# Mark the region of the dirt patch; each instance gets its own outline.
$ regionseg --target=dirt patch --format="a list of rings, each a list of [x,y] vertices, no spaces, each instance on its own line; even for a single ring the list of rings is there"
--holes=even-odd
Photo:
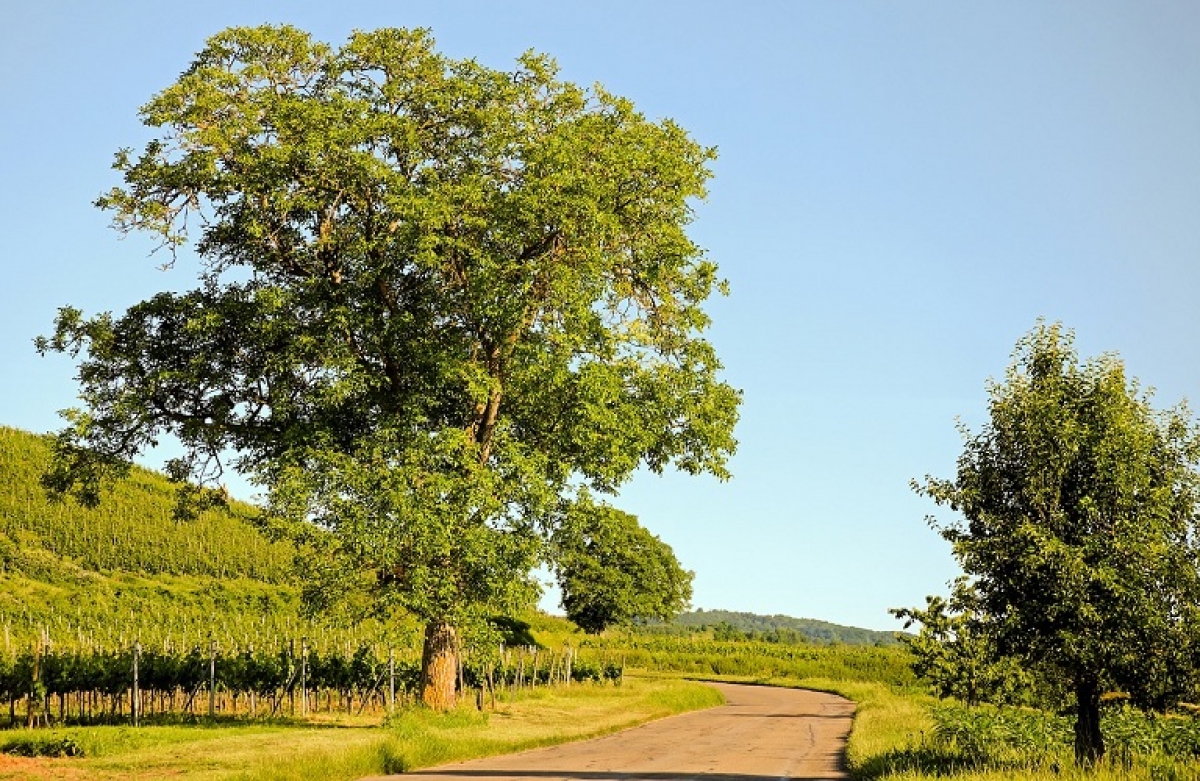
[[[84,778],[77,768],[71,767],[62,760],[20,757],[0,753],[0,778],[4,781],[41,781],[51,779],[55,781],[73,781]]]

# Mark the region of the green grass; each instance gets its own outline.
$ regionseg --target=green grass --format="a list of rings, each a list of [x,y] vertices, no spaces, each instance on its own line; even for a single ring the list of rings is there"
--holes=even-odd
[[[627,678],[623,686],[581,685],[535,689],[512,702],[500,702],[496,711],[480,713],[468,707],[445,715],[418,710],[402,712],[383,727],[348,720],[337,726],[272,724],[129,728],[125,727],[68,728],[36,733],[48,740],[68,739],[83,749],[83,758],[26,760],[15,773],[46,772],[51,777],[138,781],[174,776],[213,781],[243,780],[348,779],[371,774],[397,772],[453,761],[529,749],[606,734],[663,716],[720,704],[721,697],[715,690],[697,683],[678,680]],[[16,731],[0,737],[0,747],[31,733]],[[0,780],[23,776],[7,774],[0,764]]]
[[[1200,729],[1189,717],[1172,728],[1165,718],[1150,720],[1131,712],[1109,714],[1107,722],[1109,752],[1104,762],[1090,772],[1074,767],[1068,719],[1025,709],[999,709],[987,706],[975,709],[946,703],[911,689],[901,689],[878,682],[819,679],[758,678],[755,682],[836,693],[856,702],[856,715],[847,748],[847,763],[853,778],[922,781],[951,778],[957,781],[1061,781],[1200,781],[1200,764],[1194,756],[1167,755],[1145,734],[1155,730],[1176,736]]]
[[[871,762],[869,777],[896,778],[927,778],[949,775],[963,779],[1026,778],[1200,779],[1200,725],[1192,717],[1149,716],[1131,708],[1114,708],[1103,713],[1102,724],[1108,751],[1102,763],[1090,774],[1073,766],[1073,718],[1027,708],[969,707],[953,702],[943,702],[924,710],[924,728],[919,736],[909,735]]]

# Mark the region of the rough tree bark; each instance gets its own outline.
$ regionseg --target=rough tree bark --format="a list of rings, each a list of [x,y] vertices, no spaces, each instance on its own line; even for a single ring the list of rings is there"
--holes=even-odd
[[[1084,675],[1076,682],[1077,716],[1074,730],[1075,734],[1074,750],[1076,764],[1082,767],[1092,767],[1104,756],[1105,748],[1100,723],[1100,686],[1094,677]]]
[[[444,621],[431,621],[426,626],[423,649],[421,684],[421,700],[425,706],[438,711],[447,711],[456,707],[456,692],[458,641],[455,627]]]

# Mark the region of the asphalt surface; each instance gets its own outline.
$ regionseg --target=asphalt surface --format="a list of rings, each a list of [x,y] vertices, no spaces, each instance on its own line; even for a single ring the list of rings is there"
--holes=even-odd
[[[596,781],[692,779],[699,781],[764,781],[768,779],[846,779],[844,753],[854,711],[853,703],[838,696],[810,691],[732,684],[712,684],[724,692],[726,705],[667,718],[601,738],[547,748],[426,769],[405,775],[407,779],[430,781],[515,781],[519,779]]]

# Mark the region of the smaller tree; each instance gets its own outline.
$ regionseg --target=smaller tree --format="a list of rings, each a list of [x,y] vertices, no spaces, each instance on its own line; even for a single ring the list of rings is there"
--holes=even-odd
[[[1027,703],[1031,700],[1032,682],[1029,672],[1014,659],[998,654],[994,637],[985,616],[979,610],[977,593],[965,577],[955,581],[949,598],[933,595],[927,596],[925,608],[891,609],[892,614],[905,621],[904,630],[920,623],[919,634],[900,638],[912,654],[912,669],[917,676],[930,682],[940,698],[958,698],[971,706],[986,702],[1010,704]]]
[[[1200,525],[1198,521],[1200,435],[1185,406],[1158,412],[1114,354],[1080,362],[1072,345],[1073,335],[1058,325],[1040,324],[1018,344],[1004,381],[989,384],[989,421],[976,435],[963,428],[965,444],[955,480],[927,479],[913,488],[963,516],[939,529],[973,584],[979,629],[995,645],[995,652],[1070,685],[1076,710],[1075,753],[1078,764],[1091,765],[1105,753],[1099,718],[1100,695],[1107,689],[1122,689],[1139,707],[1161,709],[1196,691],[1196,661],[1200,652]]]
[[[562,595],[562,605],[569,618],[588,633],[598,634],[610,626],[648,619],[669,620],[688,607],[691,598],[693,573],[682,568],[670,547],[639,524],[635,516],[584,497],[572,507],[565,522],[556,530],[553,540],[555,570]]]

